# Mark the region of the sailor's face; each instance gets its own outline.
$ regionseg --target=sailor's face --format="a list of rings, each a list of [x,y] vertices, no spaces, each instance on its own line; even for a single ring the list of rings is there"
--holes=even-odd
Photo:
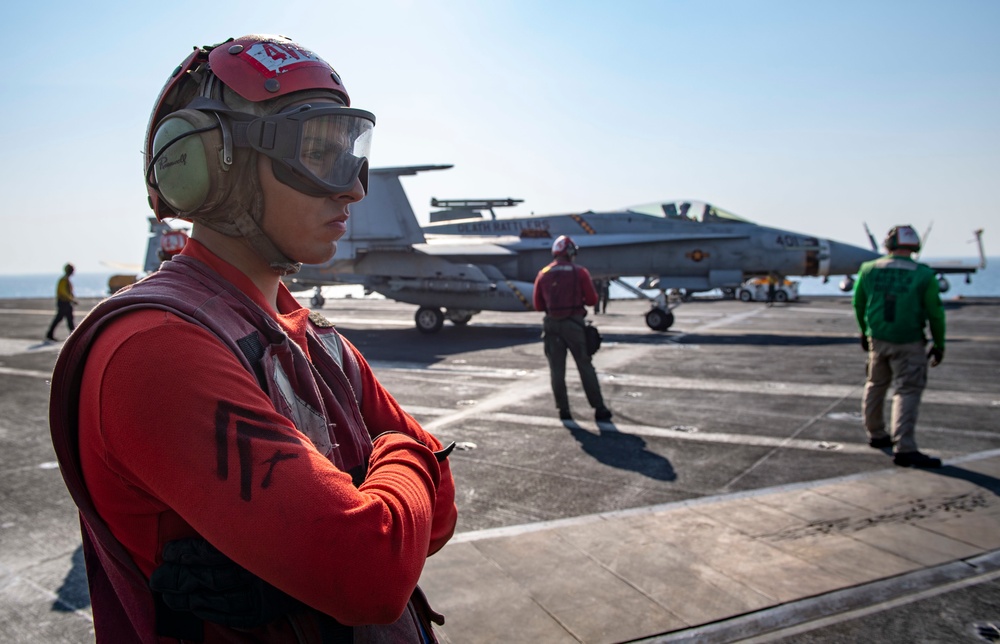
[[[287,257],[295,261],[310,264],[323,263],[332,258],[336,252],[337,242],[346,232],[350,204],[360,201],[365,195],[360,179],[356,179],[352,187],[346,191],[327,196],[317,197],[304,194],[279,181],[274,177],[271,160],[263,155],[258,156],[258,170],[264,204],[264,211],[261,225],[265,233]],[[314,100],[310,103],[328,102]]]

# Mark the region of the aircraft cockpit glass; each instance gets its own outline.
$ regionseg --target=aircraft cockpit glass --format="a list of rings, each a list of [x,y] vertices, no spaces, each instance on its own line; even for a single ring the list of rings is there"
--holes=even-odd
[[[710,204],[702,202],[690,201],[673,201],[648,204],[628,208],[629,211],[679,221],[685,221],[697,223],[753,223],[748,220]]]

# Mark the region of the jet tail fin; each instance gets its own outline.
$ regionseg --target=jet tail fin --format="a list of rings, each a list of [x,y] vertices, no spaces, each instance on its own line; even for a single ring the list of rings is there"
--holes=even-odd
[[[879,253],[879,249],[876,241],[867,224],[868,223],[864,223],[864,228],[870,243],[872,249],[875,253]]]
[[[982,237],[984,230],[981,228],[974,231],[974,233],[978,247],[978,251],[980,259],[979,269],[982,270],[986,268],[986,257],[983,244]]]
[[[186,243],[188,236],[185,229],[176,229],[164,222],[159,221],[154,217],[149,217],[150,233],[147,242],[147,248],[142,272],[151,273],[159,269],[161,263],[181,251]]]
[[[425,237],[400,181],[400,176],[409,176],[425,171],[448,169],[453,165],[425,165],[376,168],[370,169],[368,192],[364,199],[350,207],[351,214],[346,235],[338,243],[337,261],[355,259],[360,255],[370,250],[407,248],[426,242]]]

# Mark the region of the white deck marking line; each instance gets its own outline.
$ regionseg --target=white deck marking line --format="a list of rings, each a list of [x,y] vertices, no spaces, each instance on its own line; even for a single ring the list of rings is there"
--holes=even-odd
[[[41,593],[49,600],[57,603],[67,608],[73,613],[92,623],[93,621],[93,616],[81,607],[74,606],[68,603],[60,597],[54,592],[40,585],[36,582],[28,578],[21,576],[17,576],[12,581],[12,585],[17,582],[21,582]]]
[[[781,449],[789,445],[795,440],[797,436],[820,420],[824,418],[847,397],[845,397],[834,401],[823,410],[803,423],[786,438],[747,468],[742,473],[730,480],[727,484],[723,486],[723,489],[730,489],[739,481],[769,459]]]
[[[538,396],[551,396],[549,373],[547,372],[527,378],[517,380],[488,397],[480,401],[477,405],[434,420],[426,425],[425,429],[432,432],[461,421],[469,417],[499,410]],[[648,356],[649,346],[623,346],[619,345],[608,351],[596,355],[594,367],[604,371],[615,369],[621,365],[628,364]],[[738,321],[756,314],[760,311],[750,311],[712,321],[700,328],[713,328],[729,321]]]
[[[56,312],[55,309],[40,310],[32,309],[16,309],[0,308],[0,314],[18,314],[41,315],[52,317],[54,317]]]
[[[635,508],[599,513],[535,523],[484,529],[456,534],[449,543],[471,542],[486,539],[514,536],[535,532],[594,523],[663,512],[678,509],[747,498],[753,498],[779,493],[813,489],[822,486],[855,481],[860,481],[893,473],[904,474],[905,470],[895,467],[830,478],[722,494]],[[957,465],[1000,456],[1000,448],[953,458],[945,461],[945,465]]]
[[[0,367],[0,374],[6,375],[30,377],[45,379],[47,380],[52,378],[52,373],[39,371],[4,367]]]
[[[598,370],[601,380],[643,388],[668,389],[680,391],[704,391],[716,393],[748,393],[771,396],[794,396],[824,398],[840,398],[851,395],[860,395],[859,388],[864,386],[863,381],[853,385],[771,381],[754,381],[717,378],[686,378],[671,376],[659,376],[610,373],[606,364],[604,369]],[[452,373],[489,378],[523,378],[526,374],[546,375],[548,370],[496,369],[474,365],[423,365],[416,363],[384,362],[374,361],[371,366],[377,371],[432,374],[428,382],[441,382],[437,377]],[[981,406],[990,407],[1000,398],[997,394],[988,392],[973,392],[927,388],[922,395],[922,400],[927,403]],[[566,372],[570,377],[575,371],[571,369]]]
[[[795,439],[747,434],[711,432],[688,432],[681,430],[644,425],[614,422],[600,424],[599,429],[604,432],[613,432],[636,436],[644,436],[716,443],[768,447],[784,447],[817,451],[825,451],[819,446],[822,441]],[[530,426],[536,428],[550,428],[565,429],[561,422],[550,418],[507,413],[491,413],[483,416],[483,420],[492,420]],[[875,451],[866,444],[859,443],[855,444],[836,443],[839,447],[834,451],[853,454],[870,454]],[[590,428],[577,423],[581,429],[593,432]]]
[[[984,554],[918,570],[897,576],[883,579],[764,609],[741,616],[680,631],[638,640],[645,644],[660,644],[686,642],[738,641],[742,644],[761,644],[783,639],[849,620],[863,617],[949,592],[977,585],[1000,578],[1000,551],[992,551]],[[809,619],[821,611],[828,611],[828,616]],[[751,633],[768,631],[756,636]],[[790,623],[794,625],[785,627],[780,626]],[[852,609],[848,606],[860,606]]]

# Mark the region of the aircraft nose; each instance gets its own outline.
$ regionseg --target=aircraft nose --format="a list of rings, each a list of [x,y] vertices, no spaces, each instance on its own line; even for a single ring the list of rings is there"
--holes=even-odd
[[[856,273],[863,262],[875,259],[881,255],[871,250],[837,241],[829,241],[830,255],[829,269],[828,274],[833,275],[851,275]]]

